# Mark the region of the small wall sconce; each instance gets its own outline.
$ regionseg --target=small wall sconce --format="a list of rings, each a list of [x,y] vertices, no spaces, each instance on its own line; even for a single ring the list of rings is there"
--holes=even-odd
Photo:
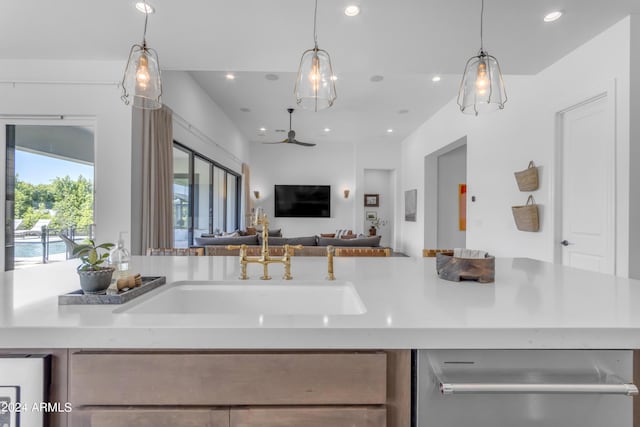
[[[344,198],[347,199],[349,198],[350,191],[349,189],[345,189],[344,192]]]
[[[253,192],[255,199],[260,199],[260,191],[255,190],[254,192],[253,190]]]

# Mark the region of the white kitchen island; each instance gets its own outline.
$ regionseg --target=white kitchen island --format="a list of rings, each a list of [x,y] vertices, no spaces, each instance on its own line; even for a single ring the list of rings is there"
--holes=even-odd
[[[129,271],[147,276],[166,276],[168,283],[124,305],[58,305],[58,295],[78,289],[77,260],[4,273],[0,287],[0,354],[52,354],[51,401],[72,405],[73,412],[49,414],[53,427],[124,427],[129,425],[232,427],[332,426],[337,427],[410,427],[412,380],[433,395],[438,388],[431,373],[421,379],[420,369],[412,369],[412,348],[415,362],[430,357],[428,351],[453,352],[454,363],[467,362],[470,357],[496,361],[498,370],[514,365],[517,373],[524,372],[532,360],[553,370],[594,371],[599,382],[610,365],[619,370],[622,383],[638,382],[638,368],[633,373],[631,360],[640,363],[636,349],[640,349],[640,281],[587,272],[528,259],[496,259],[496,283],[451,282],[438,279],[433,258],[335,258],[336,281],[326,281],[327,261],[325,257],[293,257],[291,282],[278,282],[283,266],[269,266],[273,282],[260,281],[261,265],[249,265],[250,280],[239,281],[240,267],[236,257],[133,257]],[[590,397],[565,407],[564,398],[533,399],[513,400],[508,421],[527,427],[551,416],[549,425],[582,426],[615,416],[618,426],[631,426],[632,400],[627,397]],[[492,418],[481,424],[474,411],[468,417],[456,407],[433,406],[420,406],[418,427],[430,427],[429,420],[458,418],[454,425],[498,425]],[[294,287],[281,301],[268,294],[262,311],[254,289],[275,290],[272,285]],[[323,298],[333,298],[356,292],[357,299],[338,309]],[[242,305],[233,295],[249,295],[252,305]],[[178,288],[191,291],[189,301],[182,301]],[[465,397],[454,397],[471,409],[476,404]],[[503,400],[494,403],[503,415]],[[484,350],[500,350],[495,356]],[[225,293],[210,292],[224,287]]]
[[[423,348],[468,349],[640,349],[640,281],[587,272],[528,259],[496,259],[496,283],[450,282],[437,278],[434,258],[335,258],[336,282],[326,281],[328,287],[343,281],[352,283],[366,309],[365,313],[348,315],[320,314],[150,314],[113,313],[119,306],[59,306],[57,296],[79,288],[75,260],[4,273],[0,285],[0,346],[4,348],[148,348],[259,349],[400,349]],[[249,265],[250,281],[239,281],[239,266],[235,257],[133,257],[130,271],[149,276],[166,275],[167,284],[137,299],[150,299],[177,281],[232,281],[238,284],[261,284],[259,265]],[[326,259],[322,257],[294,257],[292,262],[293,286],[297,282],[322,281],[326,276]],[[282,266],[272,264],[270,271],[275,280],[281,275]]]

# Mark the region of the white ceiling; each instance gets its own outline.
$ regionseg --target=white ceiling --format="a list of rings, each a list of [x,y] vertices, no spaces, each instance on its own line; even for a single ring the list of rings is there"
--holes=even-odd
[[[399,141],[456,94],[459,77],[467,57],[477,53],[480,0],[319,0],[318,21],[319,46],[330,52],[339,78],[337,82],[338,100],[333,108],[317,113],[301,112],[293,117],[299,139],[314,142],[370,141],[377,140]],[[284,135],[273,130],[288,128],[286,108],[293,105],[293,79],[302,52],[312,46],[313,0],[148,0],[158,11],[150,17],[148,43],[159,51],[162,68],[166,70],[188,70],[251,141],[278,140]],[[133,8],[134,0],[3,0],[0,4],[0,59],[36,58],[124,60],[132,43],[140,41],[144,16]],[[485,48],[499,59],[504,74],[534,74],[630,13],[640,13],[640,0],[485,0]],[[549,24],[542,22],[543,14],[560,8],[566,13],[559,21]],[[362,12],[356,18],[348,18],[343,14],[344,6],[353,3],[360,4]],[[281,78],[275,82],[264,79],[265,73],[277,73]],[[236,72],[237,79],[229,82],[223,78],[227,71]],[[379,84],[368,81],[373,74],[385,75]],[[431,76],[443,74],[440,84],[432,84]],[[264,136],[258,136],[258,129],[263,126],[269,129]],[[333,129],[328,135],[321,131],[325,126]],[[396,131],[392,135],[385,132],[390,126]],[[251,113],[240,112],[241,107],[249,108]],[[410,113],[398,114],[400,109],[408,109]]]

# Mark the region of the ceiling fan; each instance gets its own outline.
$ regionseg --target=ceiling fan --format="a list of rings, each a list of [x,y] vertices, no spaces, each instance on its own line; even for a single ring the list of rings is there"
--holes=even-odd
[[[296,140],[295,137],[296,134],[291,125],[292,119],[292,114],[295,110],[292,108],[288,108],[287,110],[290,116],[290,126],[287,138],[279,142],[264,142],[264,144],[274,144],[289,143],[298,145],[302,146],[311,147],[317,145],[314,143],[307,143]]]

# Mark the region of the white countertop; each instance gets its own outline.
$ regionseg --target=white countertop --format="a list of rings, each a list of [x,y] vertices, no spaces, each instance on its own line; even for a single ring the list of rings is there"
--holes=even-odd
[[[587,272],[528,259],[496,259],[496,283],[450,282],[439,279],[435,272],[435,260],[431,258],[334,258],[337,279],[352,281],[366,308],[366,313],[357,315],[261,315],[157,314],[137,315],[113,312],[122,306],[58,306],[57,295],[80,288],[76,271],[77,260],[4,273],[0,285],[0,348],[168,348],[253,349],[312,349],[487,348],[556,348],[627,349],[640,348],[640,281]],[[165,275],[168,283],[181,280],[238,280],[239,266],[236,257],[133,257],[130,271],[150,276]],[[294,257],[292,264],[293,282],[317,280],[326,277],[326,257]],[[260,266],[249,265],[250,283],[259,283]],[[282,266],[269,267],[274,278],[282,274]],[[163,290],[164,286],[138,298],[149,298]]]

